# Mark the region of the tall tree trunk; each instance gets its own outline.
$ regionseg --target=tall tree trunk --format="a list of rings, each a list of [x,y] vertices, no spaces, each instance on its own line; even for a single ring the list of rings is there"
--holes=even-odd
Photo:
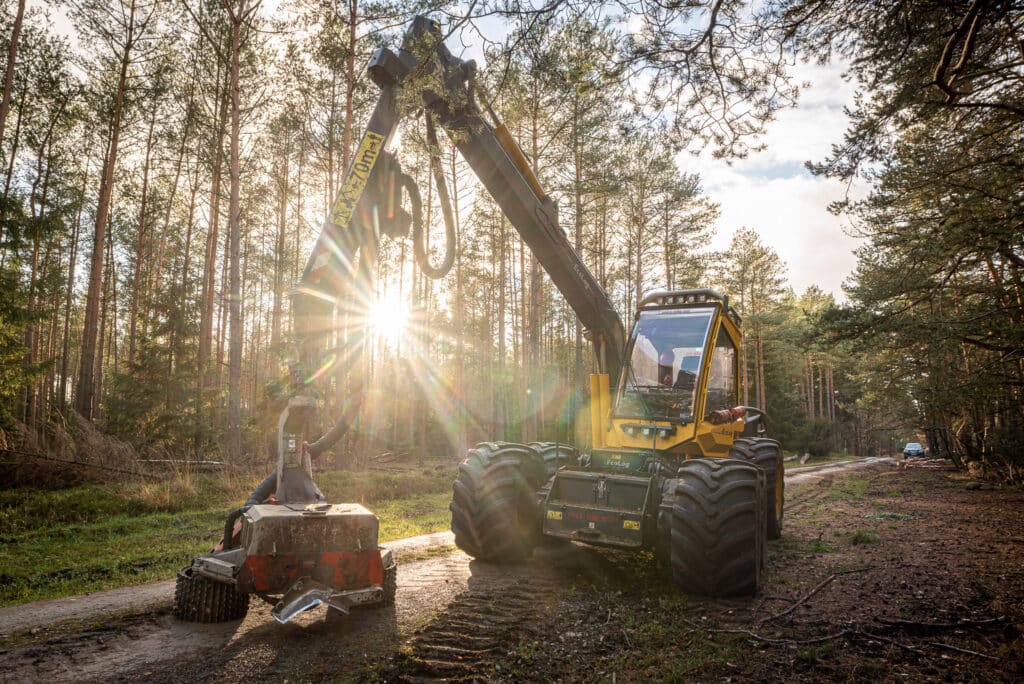
[[[543,427],[543,421],[540,415],[542,408],[539,395],[541,381],[541,326],[542,276],[538,258],[531,249],[529,263],[529,337],[527,370],[528,394],[528,409],[526,442],[537,440]],[[539,132],[540,120],[539,97],[535,97],[531,113],[531,162],[533,173],[539,175]]]
[[[97,203],[93,250],[91,262],[81,349],[80,368],[75,400],[75,408],[86,420],[91,420],[96,401],[95,390],[95,371],[97,363],[96,349],[98,330],[98,320],[100,293],[104,262],[104,248],[112,194],[114,173],[116,164],[123,106],[127,82],[127,72],[131,61],[132,39],[134,28],[135,4],[132,0],[128,22],[128,37],[121,54],[119,74],[110,128],[110,138],[103,166],[103,170]]]
[[[149,183],[149,175],[157,110],[156,102],[154,104],[148,130],[142,174],[142,182],[136,240],[136,255],[132,280],[131,307],[129,314],[129,340],[128,359],[129,363],[134,361],[137,347],[136,334],[140,305],[141,282],[143,277],[143,265],[146,247],[146,217]]]
[[[520,399],[519,403],[521,432],[520,441],[530,441],[534,439],[530,434],[530,422],[529,412],[531,405],[529,400],[530,380],[531,366],[530,368],[529,337],[530,319],[528,294],[530,282],[530,277],[526,265],[525,244],[519,239],[519,305],[520,313],[519,330],[520,334],[519,353],[520,380],[521,386],[518,395]]]
[[[813,361],[811,353],[805,356],[805,377],[808,389],[807,402],[807,411],[809,419],[815,419],[815,413],[814,409],[815,399]]]
[[[70,337],[71,308],[73,297],[73,292],[76,270],[76,262],[78,250],[78,244],[84,200],[85,184],[88,174],[88,165],[83,178],[83,186],[81,190],[81,198],[76,213],[72,228],[68,273],[65,290],[61,363],[60,379],[58,393],[58,404],[61,414],[66,413],[67,403],[68,368],[71,352],[69,348]]]
[[[741,350],[740,348],[741,359],[742,401],[743,405],[750,405],[748,373],[749,355],[749,334],[743,333],[741,340]],[[745,288],[740,287],[741,296],[740,308],[746,315],[747,309]]]
[[[465,338],[469,327],[465,318],[462,248],[459,250],[461,229],[459,213],[459,190],[457,182],[456,151],[454,145],[451,149],[451,159],[453,220],[455,225],[456,268],[455,316],[457,336],[456,347],[456,374],[455,391],[459,413],[457,421],[458,440],[457,453],[464,454],[468,448],[467,424],[470,414],[466,409],[468,404],[465,383]]]
[[[669,203],[666,201],[663,206],[663,251],[665,274],[665,287],[669,290],[675,289],[674,276],[672,266],[672,258],[673,254],[671,246],[673,242],[671,232],[671,225],[669,207]]]
[[[8,50],[8,57],[4,77],[2,99],[0,99],[0,148],[3,140],[12,97],[13,83],[20,35],[27,0],[19,0],[15,19],[13,25]],[[3,238],[2,225],[0,225],[0,238]],[[12,151],[11,162],[13,171],[13,161],[14,155]],[[11,174],[8,174],[8,188]],[[7,196],[6,189],[3,196]]]
[[[3,199],[5,204],[9,197],[9,194],[13,179],[18,148],[20,143],[23,118],[27,98],[26,98],[28,86],[30,79],[26,77],[22,87],[21,94],[19,98],[17,111],[16,124],[10,150],[3,193]],[[1,266],[4,261],[0,261]]]
[[[290,145],[285,148],[282,154],[279,170],[281,181],[278,208],[278,222],[275,246],[273,281],[273,296],[271,326],[271,347],[275,348],[280,344],[281,336],[281,322],[283,310],[283,297],[286,235],[287,235],[287,214],[289,191],[289,163]]]
[[[335,163],[334,159],[335,147],[335,133],[337,113],[336,92],[339,75],[338,71],[332,71],[329,97],[329,109],[326,128],[327,138],[326,142],[327,152],[327,176],[324,195],[325,206],[331,206],[336,189],[335,182]]]
[[[299,272],[301,261],[300,251],[303,244],[302,234],[303,220],[303,184],[307,139],[305,135],[300,135],[300,141],[296,177],[296,208],[294,214],[295,231],[294,236],[295,240],[292,264],[292,273],[291,282],[297,282],[299,278]]]
[[[825,416],[825,409],[824,400],[825,390],[824,365],[820,362],[817,364],[818,368],[818,386],[819,390],[818,397],[818,414],[821,418]]]
[[[828,420],[834,423],[836,422],[836,389],[833,385],[833,363],[829,357],[825,371],[825,376],[828,395],[827,401],[828,403]]]
[[[231,108],[230,158],[230,197],[229,206],[230,226],[230,275],[229,324],[230,328],[229,349],[229,363],[227,444],[229,458],[235,463],[241,454],[241,373],[243,336],[241,310],[240,237],[240,152],[239,148],[240,126],[240,95],[239,76],[242,26],[246,15],[246,0],[239,0],[237,7],[232,13],[232,38],[230,84]]]
[[[218,68],[218,93],[220,109],[218,115],[217,129],[214,134],[213,159],[210,194],[208,228],[205,253],[203,283],[201,299],[200,335],[198,351],[198,372],[200,380],[200,391],[212,386],[215,373],[219,368],[211,365],[210,360],[213,344],[213,326],[215,291],[215,280],[219,231],[221,182],[223,155],[223,141],[226,134],[229,96],[228,87],[221,91],[220,71]]]
[[[11,33],[8,49],[7,62],[5,70],[2,99],[0,99],[0,144],[2,142],[5,131],[6,120],[10,109],[15,69],[20,37],[26,5],[26,0],[19,0],[16,14]]]
[[[581,259],[583,254],[583,154],[579,128],[580,106],[579,100],[575,98],[573,106],[572,135],[574,158],[574,184],[573,188],[574,202],[574,246]],[[583,328],[578,316],[574,316],[574,371],[575,387],[578,392],[583,392],[586,387],[583,359]]]
[[[23,360],[24,367],[28,368],[34,364],[36,341],[35,306],[39,260],[40,240],[37,227],[33,240],[33,246],[30,267],[29,292],[27,307],[30,321],[26,327],[24,340],[26,351]],[[30,380],[23,387],[21,391],[21,420],[32,430],[35,426],[35,380]]]
[[[756,344],[757,364],[756,368],[757,376],[759,405],[762,410],[767,410],[766,390],[764,372],[764,352],[763,327],[759,322],[756,326]]]
[[[635,271],[634,293],[635,298],[629,310],[634,310],[638,308],[642,297],[643,277],[643,266],[642,261],[643,243],[646,238],[645,232],[646,222],[646,186],[641,184],[639,190],[639,197],[637,198],[636,237]]]
[[[498,327],[498,343],[497,376],[500,380],[496,397],[494,439],[507,439],[506,431],[507,411],[507,392],[505,384],[505,371],[507,351],[506,331],[507,301],[507,263],[508,259],[507,240],[507,232],[505,228],[505,217],[503,213],[498,216],[499,276],[499,295],[497,311]]]
[[[217,314],[216,343],[214,359],[214,367],[212,371],[213,389],[219,394],[222,387],[222,379],[225,362],[225,354],[227,341],[230,289],[230,230],[227,230],[224,236],[220,269],[219,288],[222,295],[217,298]]]
[[[98,335],[98,347],[95,360],[95,369],[93,377],[93,404],[89,410],[100,418],[100,401],[102,397],[102,388],[105,354],[109,354],[109,351],[104,351],[110,347],[108,333],[108,315],[113,297],[112,283],[114,266],[113,255],[113,239],[110,233],[112,229],[112,222],[108,221],[106,228],[107,235],[105,240],[107,252],[105,262],[102,296],[102,304],[99,318]]]

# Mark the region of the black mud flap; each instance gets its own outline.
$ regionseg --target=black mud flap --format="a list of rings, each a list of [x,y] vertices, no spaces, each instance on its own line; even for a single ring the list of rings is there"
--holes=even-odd
[[[647,520],[645,515],[651,495],[652,477],[646,477],[587,472],[562,469],[556,474],[546,501],[543,505],[543,533],[549,536],[598,545],[634,548],[645,547]]]

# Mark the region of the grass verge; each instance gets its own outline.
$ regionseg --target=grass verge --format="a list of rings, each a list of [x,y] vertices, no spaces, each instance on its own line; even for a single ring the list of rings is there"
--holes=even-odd
[[[220,537],[225,513],[239,506],[262,477],[257,474],[245,477],[178,478],[157,484],[86,485],[57,491],[25,490],[0,491],[0,606],[170,578],[195,555],[209,550]],[[329,501],[357,502],[367,506],[381,519],[380,540],[384,541],[448,529],[449,523],[448,505],[453,474],[448,468],[400,473],[378,473],[324,472],[316,478]]]

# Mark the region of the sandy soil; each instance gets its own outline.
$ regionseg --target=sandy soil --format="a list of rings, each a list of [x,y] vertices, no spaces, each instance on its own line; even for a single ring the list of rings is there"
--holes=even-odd
[[[757,598],[723,601],[695,600],[680,596],[650,556],[577,547],[539,551],[530,563],[505,568],[476,562],[457,551],[447,551],[447,532],[400,546],[399,589],[395,608],[359,610],[336,621],[315,610],[282,627],[271,620],[268,607],[256,599],[244,621],[216,625],[178,623],[169,615],[170,584],[162,583],[0,610],[0,680],[5,681],[386,681],[637,681],[641,680],[762,681],[1024,681],[1024,492],[981,488],[938,461],[914,461],[908,465],[876,461],[856,470],[805,472],[787,478],[787,511],[783,540],[770,543],[766,583]],[[422,552],[424,542],[439,548]]]

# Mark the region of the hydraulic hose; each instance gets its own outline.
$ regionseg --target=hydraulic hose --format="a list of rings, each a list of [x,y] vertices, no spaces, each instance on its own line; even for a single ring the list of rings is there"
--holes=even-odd
[[[443,261],[436,268],[431,264],[425,248],[425,229],[422,219],[422,209],[417,213],[417,205],[421,204],[418,190],[413,190],[414,184],[410,181],[406,186],[413,209],[413,246],[416,262],[425,275],[433,279],[442,278],[450,272],[455,260],[455,229],[452,205],[448,192],[438,152],[438,140],[431,116],[427,112],[426,117],[427,144],[430,150],[430,164],[436,184],[445,226],[445,248]]]

